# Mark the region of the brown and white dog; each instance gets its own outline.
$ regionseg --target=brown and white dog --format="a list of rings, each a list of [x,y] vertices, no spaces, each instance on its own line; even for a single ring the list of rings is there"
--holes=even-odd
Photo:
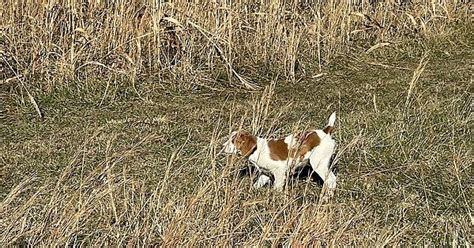
[[[329,168],[331,159],[336,147],[336,143],[331,136],[333,131],[336,118],[335,111],[329,118],[327,126],[321,130],[312,130],[293,135],[293,134],[281,139],[269,139],[257,137],[246,131],[236,131],[232,132],[229,140],[223,144],[224,153],[239,154],[245,157],[257,167],[261,171],[271,173],[274,178],[274,189],[282,190],[286,182],[287,174],[295,168],[305,165],[308,161],[313,169],[323,180],[329,190],[333,190],[336,186],[336,177]],[[271,180],[269,176],[262,174],[254,185],[255,188],[260,188],[266,184]]]

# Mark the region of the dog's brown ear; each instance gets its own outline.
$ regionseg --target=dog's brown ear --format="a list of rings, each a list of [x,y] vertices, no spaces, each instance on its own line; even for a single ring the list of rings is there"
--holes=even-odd
[[[234,140],[234,143],[237,149],[240,151],[241,155],[245,156],[249,156],[256,146],[257,140],[255,136],[246,131],[240,131],[236,136]]]

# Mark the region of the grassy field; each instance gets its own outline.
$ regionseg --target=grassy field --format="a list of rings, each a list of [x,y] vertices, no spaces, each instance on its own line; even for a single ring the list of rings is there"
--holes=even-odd
[[[356,23],[340,21],[346,10],[324,5],[312,9],[319,16],[329,10],[319,25],[322,36],[311,41],[301,29],[271,30],[273,18],[252,24],[245,15],[245,6],[238,2],[234,16],[218,14],[232,5],[214,9],[206,16],[199,16],[199,7],[187,6],[184,13],[178,0],[169,11],[168,21],[188,31],[179,38],[183,45],[181,55],[165,56],[171,49],[145,50],[167,39],[138,42],[117,57],[134,62],[123,66],[112,58],[121,45],[90,42],[82,46],[47,35],[48,20],[56,12],[45,14],[31,5],[17,6],[10,2],[4,10],[0,40],[2,59],[0,74],[0,245],[80,245],[247,246],[333,246],[436,245],[469,247],[473,244],[472,111],[472,52],[472,23],[448,1],[405,10],[406,24],[398,24],[395,10],[382,6],[363,5],[353,16],[364,19],[365,27],[385,26],[362,31]],[[332,110],[338,113],[335,136],[339,146],[335,162],[339,182],[334,197],[325,199],[321,184],[301,181],[287,187],[284,192],[275,192],[270,188],[252,189],[255,176],[239,177],[239,170],[247,164],[243,159],[219,154],[222,142],[231,131],[242,127],[258,135],[276,137],[309,127],[322,128]],[[130,38],[119,36],[135,26],[116,22],[123,30],[101,38],[119,44]],[[88,35],[98,31],[84,21],[85,27],[61,37]],[[439,22],[423,20],[432,8],[435,14],[447,17]],[[161,25],[154,15],[145,12],[142,22]],[[37,15],[29,18],[17,14],[28,8]],[[282,45],[278,50],[259,46],[265,43]],[[294,40],[272,40],[284,33]],[[65,25],[75,25],[63,15]],[[153,57],[160,60],[158,64],[148,63]],[[282,27],[296,27],[291,20]],[[137,12],[121,9],[134,17]],[[103,13],[113,21],[114,13]],[[195,21],[185,23],[184,15]],[[391,25],[399,29],[386,32]],[[18,25],[9,21],[23,19]],[[58,27],[54,32],[68,32]],[[31,43],[35,38],[45,42]],[[212,23],[213,13],[219,17]]]

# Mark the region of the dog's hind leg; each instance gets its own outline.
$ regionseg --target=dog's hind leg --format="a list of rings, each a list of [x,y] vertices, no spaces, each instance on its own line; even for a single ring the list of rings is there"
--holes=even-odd
[[[310,156],[310,163],[313,169],[323,180],[325,185],[331,190],[336,187],[336,177],[330,169],[330,165],[332,154],[335,146],[326,146],[324,147],[318,147],[314,150]]]

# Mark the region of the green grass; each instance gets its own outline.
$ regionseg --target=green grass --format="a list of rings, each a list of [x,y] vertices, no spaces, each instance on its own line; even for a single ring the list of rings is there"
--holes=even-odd
[[[296,244],[309,243],[323,245],[444,244],[467,246],[472,245],[473,206],[472,145],[472,35],[457,35],[418,44],[394,44],[367,54],[358,49],[336,57],[329,65],[325,75],[319,78],[310,77],[320,72],[299,72],[296,83],[282,80],[273,72],[254,79],[260,85],[269,85],[274,79],[275,91],[271,94],[270,111],[258,127],[257,134],[276,136],[288,134],[301,121],[300,127],[322,127],[331,111],[337,111],[338,117],[335,137],[339,143],[338,186],[335,197],[326,202],[320,199],[321,186],[302,182],[281,194],[269,189],[251,189],[252,178],[237,179],[235,171],[246,162],[215,154],[220,149],[218,141],[243,120],[245,128],[253,124],[252,106],[258,103],[263,90],[249,91],[218,86],[216,90],[195,86],[184,88],[160,87],[152,80],[140,82],[134,90],[126,81],[111,86],[105,95],[106,83],[91,80],[46,92],[37,90],[32,92],[46,118],[39,120],[26,96],[13,86],[1,99],[5,115],[2,120],[0,152],[1,171],[0,188],[0,231],[2,244],[60,244],[83,242],[87,244],[246,245]],[[420,60],[426,54],[428,61],[407,102],[409,84]],[[18,193],[7,195],[21,182]]]

